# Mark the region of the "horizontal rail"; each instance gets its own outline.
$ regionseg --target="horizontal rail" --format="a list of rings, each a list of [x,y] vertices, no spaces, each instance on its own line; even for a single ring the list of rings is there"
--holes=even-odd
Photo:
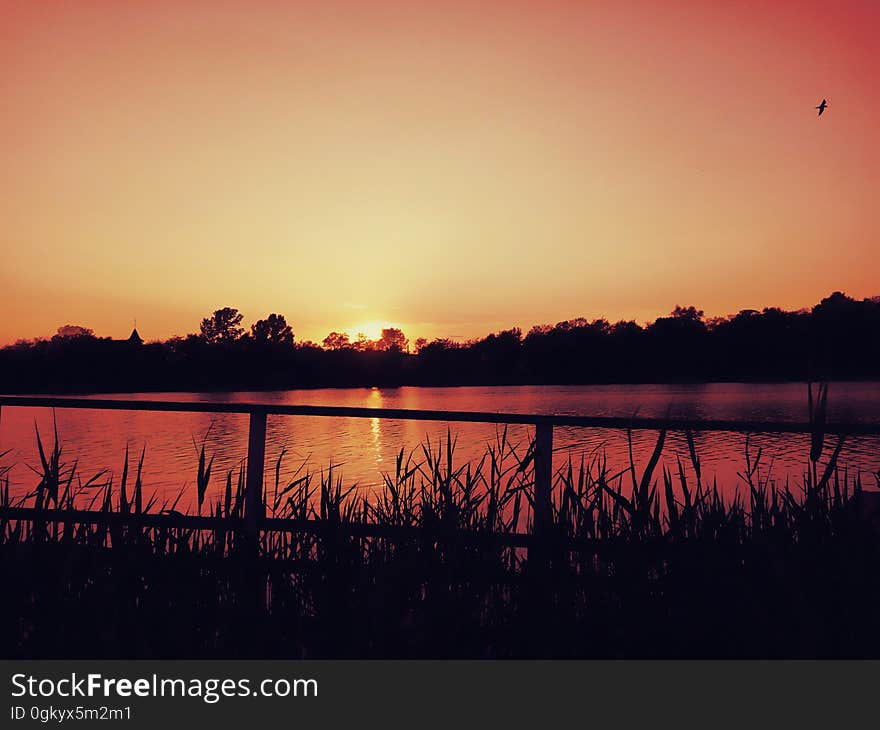
[[[110,511],[16,507],[0,507],[0,520],[13,521],[38,521],[52,523],[105,525],[135,527],[187,529],[191,530],[237,532],[246,529],[245,521],[240,518],[226,518],[178,513],[125,513]],[[525,533],[493,533],[410,526],[382,525],[359,522],[332,522],[320,520],[278,518],[261,518],[256,525],[258,530],[268,532],[304,533],[321,536],[341,532],[353,537],[397,539],[424,537],[441,540],[450,538],[467,543],[493,543],[511,547],[527,547],[535,540],[532,535]]]
[[[810,423],[782,421],[654,418],[587,416],[403,409],[249,403],[208,402],[202,401],[125,400],[96,398],[10,396],[0,396],[0,406],[19,407],[42,407],[64,409],[82,409],[243,414],[394,419],[407,420],[562,426],[641,430],[706,431],[796,433],[811,433],[813,428]],[[862,435],[880,435],[880,423],[850,423],[825,423],[821,429],[827,434]]]

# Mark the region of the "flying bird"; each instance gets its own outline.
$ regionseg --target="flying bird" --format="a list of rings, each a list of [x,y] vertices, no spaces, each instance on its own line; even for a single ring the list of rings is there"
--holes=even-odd
[[[818,115],[816,116],[821,116],[823,112],[824,112],[828,105],[827,100],[823,98],[822,102],[818,106],[814,107],[818,110]]]

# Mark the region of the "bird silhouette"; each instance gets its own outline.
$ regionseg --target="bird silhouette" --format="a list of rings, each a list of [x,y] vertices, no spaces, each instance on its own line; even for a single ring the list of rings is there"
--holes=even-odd
[[[823,98],[822,102],[818,106],[814,107],[818,110],[818,115],[816,116],[821,116],[823,112],[824,112],[828,105],[827,100]]]

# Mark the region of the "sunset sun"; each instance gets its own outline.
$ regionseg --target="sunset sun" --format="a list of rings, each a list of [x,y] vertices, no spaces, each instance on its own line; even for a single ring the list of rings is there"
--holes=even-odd
[[[382,330],[395,325],[383,320],[371,320],[360,323],[352,328],[352,336],[355,337],[362,333],[370,340],[378,340],[382,334]]]

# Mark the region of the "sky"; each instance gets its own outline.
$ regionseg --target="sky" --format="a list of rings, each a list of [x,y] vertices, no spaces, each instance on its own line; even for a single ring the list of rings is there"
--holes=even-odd
[[[101,336],[126,337],[134,320],[146,340],[196,331],[201,318],[220,306],[238,307],[248,323],[273,311],[284,314],[299,339],[320,341],[330,330],[376,335],[382,325],[400,326],[411,337],[464,337],[580,316],[649,321],[682,303],[719,316],[747,308],[810,306],[837,289],[859,298],[880,294],[880,204],[880,112],[877,2],[695,2],[680,0],[422,2],[418,0],[176,1],[79,0],[74,2],[0,0],[0,344],[50,334],[66,323],[91,327]],[[824,96],[830,107],[820,119],[814,108]]]

